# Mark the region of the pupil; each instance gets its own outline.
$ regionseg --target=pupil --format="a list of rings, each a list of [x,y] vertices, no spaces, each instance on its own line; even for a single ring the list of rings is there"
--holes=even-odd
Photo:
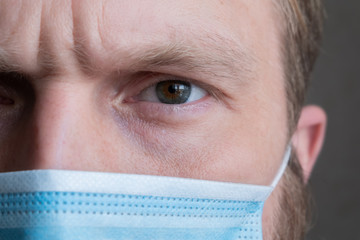
[[[168,91],[172,94],[174,94],[176,91],[176,86],[174,85],[172,85],[168,87]]]

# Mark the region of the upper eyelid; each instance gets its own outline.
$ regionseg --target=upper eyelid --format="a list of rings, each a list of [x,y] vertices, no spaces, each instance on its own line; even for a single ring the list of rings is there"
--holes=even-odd
[[[162,81],[174,80],[178,80],[188,82],[197,86],[203,88],[208,91],[212,91],[217,87],[215,87],[210,84],[208,84],[203,81],[187,77],[181,76],[174,74],[160,73],[156,72],[152,72],[150,73],[146,73],[141,77],[135,75],[134,77],[134,81],[131,80],[129,81],[134,83],[130,84],[130,88],[134,87],[134,85],[139,88],[143,88],[137,93],[139,93],[146,88],[151,87]]]
[[[19,88],[21,76],[20,74],[13,72],[0,72],[0,86],[3,90],[9,94],[13,94],[17,88],[18,90]]]
[[[24,74],[17,72],[0,72],[0,82],[5,85],[10,87],[14,87],[15,88],[19,86],[19,83],[20,85],[22,81],[26,81],[27,79],[27,78]]]
[[[7,93],[12,94],[19,95],[26,98],[31,99],[35,99],[35,91],[33,86],[30,81],[29,77],[24,74],[17,72],[0,72],[0,85]]]
[[[161,77],[154,76],[154,80],[150,82],[146,88],[152,87],[161,82],[168,81],[180,81],[189,82],[189,83],[197,85],[197,84],[193,82],[198,82],[193,80],[181,77],[169,75],[164,75],[166,76],[159,76]]]

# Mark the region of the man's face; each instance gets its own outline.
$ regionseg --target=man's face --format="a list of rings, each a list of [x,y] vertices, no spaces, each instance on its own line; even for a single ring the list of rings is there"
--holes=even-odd
[[[266,185],[270,184],[280,166],[288,139],[286,105],[285,82],[280,58],[281,36],[278,26],[280,21],[270,0],[266,1],[152,1],[126,1],[4,1],[0,3],[0,62],[1,66],[0,97],[0,171],[10,171],[30,169],[63,169],[160,175]],[[265,206],[264,229],[269,228],[277,200],[274,194]],[[176,88],[189,88],[193,89],[180,96],[184,103],[175,102]],[[171,101],[165,105],[164,99]]]

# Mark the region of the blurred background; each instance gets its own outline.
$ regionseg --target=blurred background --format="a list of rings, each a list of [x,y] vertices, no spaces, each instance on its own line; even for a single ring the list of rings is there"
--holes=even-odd
[[[311,188],[315,199],[315,208],[313,226],[306,240],[360,240],[360,59],[360,1],[354,0],[341,1],[337,0],[324,0],[327,13],[323,43],[320,57],[317,63],[308,97],[308,104],[317,104],[323,107],[328,115],[328,126],[325,144],[310,181]]]

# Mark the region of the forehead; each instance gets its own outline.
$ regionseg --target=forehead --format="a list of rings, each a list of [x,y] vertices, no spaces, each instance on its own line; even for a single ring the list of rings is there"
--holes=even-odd
[[[0,1],[0,62],[1,66],[19,68],[26,72],[39,72],[49,66],[55,66],[59,69],[69,69],[79,63],[91,69],[98,68],[107,71],[116,63],[116,67],[124,65],[134,52],[140,53],[143,48],[161,49],[170,44],[182,44],[190,48],[180,50],[192,52],[193,47],[202,48],[208,50],[213,49],[218,56],[232,51],[239,50],[242,55],[266,61],[271,61],[271,56],[275,56],[278,52],[271,45],[278,38],[271,1],[249,1],[245,0],[227,1],[195,1],[191,0],[175,1],[150,1],[142,0],[120,1],[69,1]],[[114,58],[114,52],[119,54]]]

